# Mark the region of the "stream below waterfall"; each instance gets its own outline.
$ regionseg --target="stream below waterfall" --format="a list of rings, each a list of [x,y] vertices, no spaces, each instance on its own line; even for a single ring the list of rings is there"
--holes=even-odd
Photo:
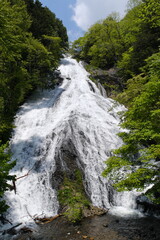
[[[101,175],[106,166],[104,162],[111,154],[111,150],[119,147],[122,143],[121,139],[116,135],[122,130],[119,125],[120,121],[118,112],[126,110],[125,108],[113,100],[106,97],[89,78],[89,75],[84,68],[83,65],[70,57],[65,57],[61,62],[59,69],[63,82],[54,89],[38,91],[24,104],[20,108],[15,117],[15,128],[10,142],[13,158],[18,162],[10,173],[17,176],[16,187],[16,195],[14,191],[7,191],[4,198],[10,207],[5,217],[14,225],[21,224],[20,228],[26,227],[33,229],[33,233],[18,237],[5,236],[1,236],[0,239],[54,239],[61,240],[65,239],[76,240],[83,239],[83,236],[91,240],[122,240],[131,239],[136,240],[140,239],[158,239],[156,235],[152,238],[153,228],[149,230],[148,238],[136,234],[141,228],[149,226],[150,218],[144,218],[143,214],[137,210],[136,199],[139,193],[135,192],[128,192],[118,193],[113,190],[109,181]],[[58,214],[59,208],[59,203],[57,197],[57,192],[59,187],[63,180],[62,177],[64,173],[71,177],[76,169],[80,169],[83,174],[83,182],[85,191],[92,204],[100,208],[109,209],[109,213],[103,216],[84,219],[80,225],[75,226],[67,222],[61,217],[49,224],[39,227],[34,222],[34,218],[52,217]],[[12,226],[9,223],[1,226],[2,231]],[[153,220],[154,229],[157,229],[157,220]],[[131,237],[127,238],[127,232]]]
[[[65,219],[61,218],[57,219],[51,223],[42,225],[37,228],[37,230],[30,233],[22,233],[13,239],[16,240],[84,240],[82,239],[91,240],[159,240],[160,234],[160,220],[156,218],[150,217],[140,218],[136,219],[132,218],[123,218],[108,214],[107,215],[91,217],[90,218],[86,218],[76,225],[69,223]]]

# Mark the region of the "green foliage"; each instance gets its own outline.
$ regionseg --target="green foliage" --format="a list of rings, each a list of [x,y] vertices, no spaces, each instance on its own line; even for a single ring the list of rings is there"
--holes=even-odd
[[[13,116],[18,107],[31,92],[31,91],[37,87],[43,88],[48,86],[48,75],[55,70],[58,65],[59,60],[62,55],[64,46],[66,48],[67,40],[67,36],[61,38],[62,29],[64,28],[60,20],[56,19],[55,15],[51,13],[49,9],[42,7],[39,1],[26,1],[27,9],[23,0],[16,1],[12,0],[9,1],[5,0],[0,2],[0,54],[1,52],[0,61],[0,122],[2,127],[0,129],[1,139],[5,141],[8,134]],[[30,32],[33,28],[33,24],[38,35],[34,31]],[[44,33],[49,33],[50,36],[43,36]],[[42,32],[38,29],[43,26]],[[54,31],[50,31],[50,28],[54,28]],[[40,27],[41,20],[43,23]],[[62,35],[66,34],[65,30]],[[39,39],[34,38],[33,35],[38,38]],[[48,22],[44,22],[45,19]]]
[[[61,38],[59,37],[55,37],[43,35],[43,37],[45,40],[45,45],[46,45],[48,50],[50,51],[53,56],[54,56],[55,60],[58,59],[56,60],[60,59],[61,56],[62,58],[62,51],[61,42]]]
[[[119,27],[118,21],[118,17],[116,14],[112,14],[101,23],[97,23],[90,28],[83,38],[81,38],[74,42],[73,47],[76,51],[78,47],[77,55],[82,59],[90,63],[94,66],[104,68],[108,68],[114,65],[114,63],[124,49],[124,44]]]
[[[8,184],[8,180],[14,180],[15,178],[15,176],[10,176],[9,173],[10,169],[15,165],[15,162],[10,162],[10,157],[11,157],[10,153],[8,149],[8,145],[7,144],[3,144],[3,146],[0,141],[0,214],[1,214],[6,211],[8,207],[5,202],[2,198],[5,191],[10,189],[10,185]]]
[[[124,113],[124,119],[121,127],[128,129],[128,132],[123,132],[118,135],[124,140],[125,145],[114,151],[114,155],[106,161],[107,168],[104,172],[104,175],[108,175],[113,179],[114,173],[120,170],[128,169],[131,170],[122,177],[122,174],[117,174],[116,182],[114,185],[119,191],[135,189],[141,190],[148,186],[150,186],[146,193],[154,203],[160,203],[160,181],[159,177],[160,167],[160,100],[160,81],[159,77],[160,69],[160,51],[159,53],[154,54],[146,60],[146,64],[143,75],[140,75],[128,81],[127,85],[128,87],[126,91],[124,91],[122,100],[126,105],[127,99],[129,102],[128,107],[129,107],[128,111]]]
[[[11,130],[13,127],[12,123],[14,115],[20,104],[24,102],[27,96],[37,87],[43,88],[47,88],[53,72],[57,67],[61,56],[68,44],[68,39],[65,28],[60,20],[56,18],[55,14],[51,12],[48,8],[44,8],[38,0],[35,1],[31,0],[4,0],[0,2],[0,140],[5,144],[9,139]],[[2,197],[4,191],[8,189],[7,180],[10,180],[9,171],[13,165],[9,163],[9,159],[10,155],[6,152],[4,152],[5,145],[0,148],[0,180],[1,184],[0,197]],[[4,202],[0,202],[0,206],[1,212],[5,210],[6,206]]]
[[[118,60],[118,67],[120,68],[122,76],[126,79],[132,76],[141,72],[140,68],[145,65],[145,59],[158,51],[160,34],[160,21],[159,19],[160,5],[158,0],[148,0],[144,1],[140,1],[138,5],[130,10],[129,10],[127,14],[124,18],[120,23],[122,31],[122,35],[124,35],[124,39],[127,50],[122,54],[122,58]]]
[[[64,178],[64,180],[63,185],[59,191],[58,196],[58,198],[61,204],[67,210],[64,212],[64,216],[66,216],[68,220],[72,222],[76,222],[82,219],[83,216],[82,211],[85,207],[89,206],[89,202],[85,195],[84,189],[83,185],[81,172],[78,169],[75,173],[75,178],[76,179],[72,180],[67,177]]]
[[[62,21],[57,18],[56,18],[55,14],[50,11],[47,7],[43,7],[39,0],[35,0],[37,1],[29,0],[24,0],[26,3],[28,12],[32,21],[29,31],[31,31],[34,37],[42,41],[42,42],[45,46],[45,40],[44,42],[43,35],[45,35],[55,37],[59,37],[61,40],[61,47],[64,48],[68,48],[68,38],[66,29],[63,25]]]
[[[141,69],[145,64],[145,59],[158,51],[159,42],[160,36],[160,22],[159,17],[160,7],[159,0],[148,0],[144,1],[138,0],[131,0],[128,4],[128,11],[125,17],[121,21],[114,13],[101,22],[94,24],[83,37],[80,38],[73,43],[73,47],[75,54],[75,56],[81,59],[94,66],[106,69],[116,66],[119,68],[119,74],[123,80],[122,84],[126,83],[126,80],[136,75],[141,73]]]
[[[119,102],[124,104],[125,106],[129,107],[132,103],[135,97],[137,97],[141,92],[144,87],[144,85],[147,81],[147,80],[146,76],[143,73],[138,75],[133,77],[133,78],[128,80],[126,84],[126,88],[127,87],[125,91],[121,92],[116,98]]]
[[[160,25],[160,17],[159,19],[160,7],[159,0],[145,0],[141,1],[143,2],[140,14],[141,19],[142,23],[149,25],[151,28],[156,29],[157,27],[157,31],[159,29]]]

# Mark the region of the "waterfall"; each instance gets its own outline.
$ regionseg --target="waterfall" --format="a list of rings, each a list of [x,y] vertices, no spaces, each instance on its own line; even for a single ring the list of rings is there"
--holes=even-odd
[[[135,195],[132,193],[114,193],[107,179],[100,176],[106,166],[104,162],[110,155],[111,150],[120,147],[122,143],[121,139],[116,134],[121,131],[119,126],[120,120],[117,112],[124,110],[124,107],[113,100],[102,96],[100,91],[93,82],[89,79],[89,75],[80,63],[70,57],[67,57],[61,61],[59,69],[64,80],[61,85],[52,90],[37,91],[24,105],[22,105],[15,118],[15,127],[11,141],[11,149],[13,153],[13,159],[17,159],[17,163],[11,173],[19,178],[16,182],[16,194],[12,191],[8,191],[5,196],[7,203],[11,206],[7,214],[7,218],[13,223],[21,223],[26,224],[33,221],[35,217],[53,216],[57,214],[59,208],[59,204],[57,198],[57,187],[61,178],[62,172],[66,171],[71,173],[73,169],[78,168],[83,172],[85,189],[87,194],[94,205],[100,207],[109,208],[115,205],[124,210],[125,206],[127,209],[134,208]]]

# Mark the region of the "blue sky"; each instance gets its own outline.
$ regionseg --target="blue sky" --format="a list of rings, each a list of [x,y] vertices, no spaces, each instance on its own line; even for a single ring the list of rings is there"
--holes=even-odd
[[[81,36],[83,36],[84,32],[92,25],[98,21],[103,19],[113,12],[119,12],[120,16],[124,16],[126,7],[128,0],[40,0],[40,2],[44,5],[42,6],[47,6],[51,11],[55,13],[58,18],[62,20],[65,27],[67,28],[68,34],[70,41],[73,41]]]

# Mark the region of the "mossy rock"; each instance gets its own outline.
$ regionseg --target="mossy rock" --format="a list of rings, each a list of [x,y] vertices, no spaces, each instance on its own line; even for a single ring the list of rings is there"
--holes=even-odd
[[[62,211],[64,216],[66,216],[69,221],[74,222],[80,221],[83,217],[83,209],[88,208],[89,208],[90,204],[90,201],[89,201],[84,189],[83,182],[82,174],[81,174],[80,170],[76,170],[74,173],[74,179],[69,179],[67,175],[66,177],[65,175],[63,183],[60,188],[58,192],[58,198],[61,205]]]

